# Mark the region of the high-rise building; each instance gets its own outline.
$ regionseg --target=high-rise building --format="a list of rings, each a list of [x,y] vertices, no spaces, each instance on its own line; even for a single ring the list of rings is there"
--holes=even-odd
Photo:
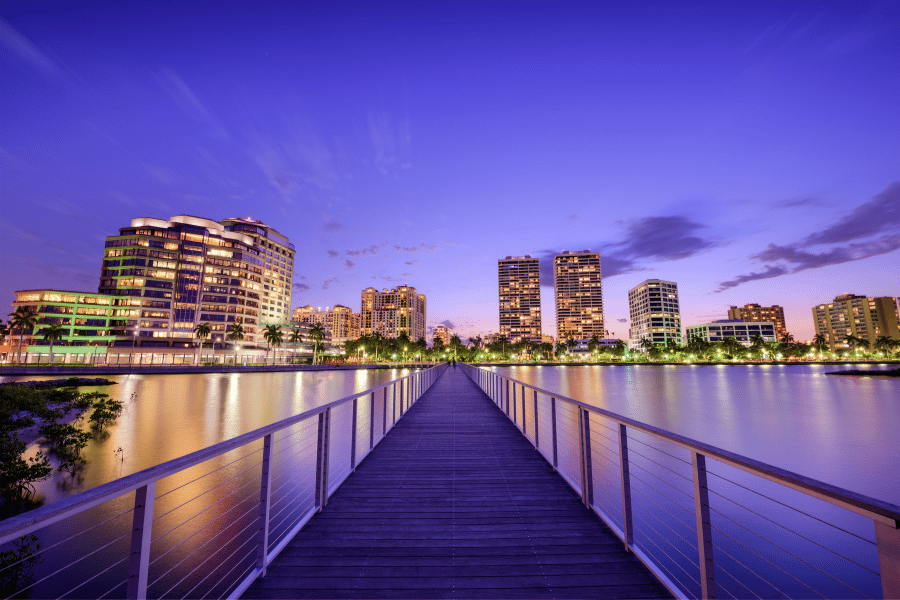
[[[783,307],[776,305],[766,307],[751,303],[747,304],[742,307],[731,306],[728,311],[728,319],[740,319],[746,322],[770,322],[774,324],[776,337],[779,341],[788,333],[786,327],[784,312]]]
[[[295,308],[292,313],[292,320],[309,326],[320,324],[331,337],[332,341],[337,344],[350,340],[354,340],[360,337],[360,325],[359,314],[353,312],[348,306],[336,305],[332,308],[327,306],[324,310],[309,306]]]
[[[520,257],[509,256],[498,261],[499,313],[500,334],[513,343],[523,340],[541,344],[542,334],[539,259],[527,255]]]
[[[831,350],[850,348],[850,344],[846,340],[846,336],[852,336],[868,341],[871,348],[878,337],[885,336],[900,341],[900,328],[898,315],[897,298],[889,297],[868,297],[851,294],[845,294],[835,298],[832,303],[815,306],[812,310],[817,335],[823,335]]]
[[[260,296],[263,285],[264,261],[254,238],[243,233],[227,230],[221,223],[182,214],[167,221],[153,218],[134,218],[130,226],[120,229],[119,235],[107,237],[99,289],[99,293],[115,296],[110,335],[129,338],[137,332],[138,346],[174,347],[191,346],[196,325],[206,322],[210,324],[212,339],[221,341],[232,323],[241,323],[247,341],[253,343],[261,339],[260,322]]]
[[[629,291],[630,335],[629,348],[633,350],[641,348],[641,341],[646,338],[652,341],[655,346],[665,345],[670,339],[682,345],[682,333],[677,283],[650,278]]]
[[[433,331],[433,336],[434,340],[440,339],[445,346],[449,346],[451,338],[453,335],[453,330],[447,326],[441,325],[436,325]]]
[[[226,230],[250,236],[255,242],[263,268],[263,276],[260,294],[259,321],[262,329],[269,324],[283,325],[289,321],[291,303],[295,249],[288,239],[273,228],[261,222],[248,218],[233,218],[220,221]]]
[[[554,257],[554,269],[557,339],[589,339],[596,335],[599,339],[605,337],[600,256],[587,250],[579,252],[564,251]]]
[[[387,338],[397,338],[403,333],[407,334],[411,341],[416,341],[425,337],[426,305],[426,297],[416,292],[416,288],[405,285],[390,290],[384,289],[381,293],[371,287],[361,291],[360,334],[365,336],[378,333]]]

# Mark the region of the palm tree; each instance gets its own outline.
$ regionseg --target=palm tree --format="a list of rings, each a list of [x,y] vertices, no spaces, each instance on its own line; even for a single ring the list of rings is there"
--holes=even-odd
[[[321,323],[317,323],[311,327],[308,333],[314,342],[314,349],[313,364],[317,364],[317,359],[319,344],[324,339],[325,331]],[[376,347],[376,353],[377,351],[377,345]]]
[[[18,306],[14,312],[9,314],[10,320],[10,330],[18,330],[19,336],[19,343],[17,355],[17,362],[21,362],[21,353],[24,337],[26,330],[30,336],[37,324],[37,312],[30,307],[22,306]]]
[[[848,345],[851,351],[855,349],[857,345],[863,341],[862,338],[856,336],[852,334],[847,334],[844,338],[845,343]]]
[[[654,342],[649,338],[645,337],[640,340],[640,345],[643,350],[649,352],[650,349],[654,348]]]
[[[893,339],[886,335],[883,335],[876,338],[874,346],[876,350],[884,351],[888,354],[893,345]]]
[[[294,352],[296,352],[296,346],[303,341],[303,337],[299,328],[294,326],[289,337],[288,342],[294,346]]]
[[[46,326],[43,330],[43,339],[50,342],[49,353],[50,355],[49,362],[52,366],[53,360],[53,348],[54,342],[62,339],[64,335],[65,330],[62,325],[55,323],[51,323],[45,320]]]
[[[283,340],[283,335],[280,327],[277,325],[265,325],[264,339],[268,342],[270,348],[280,346]],[[273,354],[273,364],[277,354]],[[267,350],[267,354],[268,356],[268,348]],[[265,360],[267,361],[267,355]]]
[[[231,325],[229,332],[226,335],[226,339],[233,342],[240,341],[244,339],[244,331],[241,323],[236,322]],[[237,363],[237,345],[234,345],[235,353],[235,366]]]
[[[201,323],[196,326],[192,331],[196,334],[200,341],[198,349],[195,355],[195,359],[194,363],[197,364],[199,353],[202,351],[203,339],[210,336],[211,330],[210,325],[207,321],[206,323]]]
[[[827,341],[826,337],[822,334],[816,334],[813,339],[813,344],[818,350],[820,353],[827,345]]]
[[[474,348],[479,349],[480,349],[483,342],[483,338],[479,335],[477,336],[468,338],[469,343],[473,345]]]

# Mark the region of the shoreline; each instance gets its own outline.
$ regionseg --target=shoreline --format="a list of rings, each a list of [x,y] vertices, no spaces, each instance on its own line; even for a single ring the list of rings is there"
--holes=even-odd
[[[51,366],[28,365],[14,366],[0,366],[0,376],[40,376],[63,375],[81,376],[94,375],[121,375],[138,374],[143,375],[168,374],[260,373],[271,372],[373,370],[430,368],[438,363],[396,363],[392,364],[292,365],[250,365],[246,366],[220,365],[195,366],[187,365],[130,366],[125,365],[97,366],[86,367],[69,365]],[[650,366],[774,366],[797,365],[900,365],[900,359],[887,360],[865,360],[843,361],[830,360],[810,361],[754,361],[738,362],[726,361],[704,362],[626,362],[612,361],[551,363],[539,362],[523,362],[469,363],[475,366],[492,367],[539,366],[552,367],[585,366],[617,366],[621,367]]]

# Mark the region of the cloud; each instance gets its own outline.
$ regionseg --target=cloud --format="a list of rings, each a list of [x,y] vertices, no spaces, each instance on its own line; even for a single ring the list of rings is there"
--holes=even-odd
[[[327,253],[330,258],[336,258],[339,256],[339,252],[332,250],[327,250]]]
[[[570,222],[570,223],[578,221],[580,218],[580,216],[576,214],[570,214],[565,217],[566,221]]]
[[[667,261],[684,259],[719,245],[718,241],[700,236],[706,226],[681,216],[652,216],[633,221],[627,226],[624,241],[614,243],[598,244],[594,247],[600,247],[602,276],[606,278],[628,273],[646,270],[640,263],[647,261]],[[560,250],[545,250],[542,254],[540,264],[541,286],[553,286],[554,281],[553,264],[553,257],[560,253]]]
[[[372,255],[376,255],[381,251],[379,250],[387,244],[385,243],[380,245],[374,244],[368,247],[358,250],[346,250],[345,254],[349,256]]]
[[[426,251],[433,252],[437,249],[437,246],[424,243],[420,243],[419,245],[411,246],[407,246],[393,245],[393,248],[398,252],[408,253],[410,254],[424,252]]]
[[[62,79],[65,75],[64,69],[37,46],[11,26],[8,22],[0,17],[0,48],[11,54],[28,66],[50,79]]]
[[[389,175],[391,171],[397,169],[405,170],[410,168],[411,163],[408,157],[411,145],[411,128],[409,119],[393,120],[387,113],[380,113],[370,112],[368,116],[369,132],[372,145],[375,154],[374,161],[375,165],[383,175]]]
[[[617,319],[617,322],[622,323],[627,323],[628,321],[628,319],[626,318],[621,318]]]
[[[343,224],[335,222],[331,222],[324,224],[323,229],[331,231],[334,231],[347,229],[347,226]]]
[[[346,269],[352,269],[356,264],[356,263],[348,259],[345,260]]]
[[[197,95],[184,81],[179,75],[170,69],[163,69],[155,78],[157,82],[171,99],[188,115],[211,128],[210,134],[221,139],[229,139],[230,137],[218,120],[210,111]]]
[[[893,182],[871,200],[860,205],[848,214],[830,226],[805,238],[802,246],[809,246],[841,243],[863,238],[868,238],[875,234],[887,231],[894,232],[900,231],[900,182]]]
[[[338,278],[334,277],[327,280],[323,282],[321,290],[327,290],[332,283],[336,283],[339,281]]]
[[[310,286],[306,284],[302,283],[294,283],[293,285],[293,289],[302,292],[310,290]]]
[[[455,329],[455,327],[454,323],[449,320],[444,320],[439,323],[439,324],[449,328],[451,329]]]
[[[716,293],[721,292],[751,281],[772,278],[822,267],[860,260],[889,253],[900,249],[900,182],[893,182],[871,200],[861,204],[846,215],[822,230],[809,235],[799,242],[783,245],[769,244],[765,250],[750,257],[764,264],[763,269],[720,282]],[[815,252],[812,246],[832,246]],[[877,234],[883,234],[875,239],[868,239]]]
[[[405,261],[405,263],[404,264],[408,266],[413,266],[418,263],[422,261],[418,260],[413,260],[411,261]]]

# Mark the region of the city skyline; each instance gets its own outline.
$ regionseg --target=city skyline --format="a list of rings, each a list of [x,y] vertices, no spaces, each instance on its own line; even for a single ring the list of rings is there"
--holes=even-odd
[[[217,219],[251,216],[277,229],[296,245],[292,307],[354,305],[361,289],[411,285],[428,295],[429,325],[450,324],[461,338],[498,331],[495,261],[507,255],[540,257],[543,332],[555,331],[552,257],[565,248],[592,248],[601,255],[606,330],[627,339],[627,291],[645,279],[678,281],[683,327],[726,317],[729,306],[783,305],[788,329],[799,340],[815,334],[810,308],[845,293],[896,297],[900,241],[900,185],[897,168],[900,90],[892,62],[900,35],[900,7],[887,1],[851,4],[813,3],[663,5],[652,3],[488,3],[476,5],[354,4],[168,5],[90,6],[48,3],[5,3],[0,10],[0,73],[3,133],[0,139],[0,236],[0,294],[10,303],[15,290],[46,288],[97,291],[97,261],[105,237],[135,217],[166,219],[182,213]]]

